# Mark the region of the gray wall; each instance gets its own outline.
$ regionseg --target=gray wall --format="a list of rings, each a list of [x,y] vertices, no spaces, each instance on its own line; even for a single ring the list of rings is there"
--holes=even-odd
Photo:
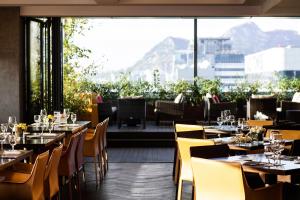
[[[8,115],[16,115],[19,122],[21,113],[21,86],[21,78],[20,74],[21,66],[21,39],[22,34],[20,13],[19,8],[5,7],[1,7],[0,10],[0,123],[7,122]]]

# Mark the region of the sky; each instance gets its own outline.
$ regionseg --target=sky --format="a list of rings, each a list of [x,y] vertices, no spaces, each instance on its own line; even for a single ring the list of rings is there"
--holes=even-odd
[[[80,46],[91,49],[93,53],[92,59],[94,60],[95,64],[101,65],[104,71],[117,70],[132,66],[157,44],[169,36],[185,38],[186,39],[193,40],[193,19],[189,18],[90,18],[90,24],[92,28],[86,32],[84,36],[75,38],[75,40]],[[300,34],[300,18],[295,18],[291,19],[287,18],[251,18],[213,18],[202,18],[198,19],[198,37],[219,37],[231,28],[238,25],[249,22],[254,22],[264,31],[269,31],[277,29],[294,30]]]

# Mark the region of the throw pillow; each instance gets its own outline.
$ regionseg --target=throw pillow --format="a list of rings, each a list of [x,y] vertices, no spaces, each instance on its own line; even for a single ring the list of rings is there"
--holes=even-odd
[[[182,93],[181,93],[175,98],[174,103],[182,103],[184,99],[184,97]]]
[[[297,92],[293,95],[292,102],[295,102],[300,103],[300,92]]]

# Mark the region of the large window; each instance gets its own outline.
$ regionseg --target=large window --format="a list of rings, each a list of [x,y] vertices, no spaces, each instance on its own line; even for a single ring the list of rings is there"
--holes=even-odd
[[[193,60],[193,19],[182,19],[178,18],[166,19],[156,18],[152,19],[148,18],[123,19],[109,18],[90,18],[87,23],[88,29],[81,35],[74,36],[74,42],[80,47],[91,50],[91,54],[89,55],[89,59],[81,59],[81,65],[93,65],[97,68],[95,76],[91,77],[91,80],[98,82],[114,81],[118,79],[121,73],[129,75],[130,80],[140,80],[152,82],[154,73],[158,75],[161,83],[172,82],[179,80],[192,80],[194,67]]]
[[[296,18],[273,18],[255,17],[253,18],[204,18],[198,19],[198,56],[198,75],[212,79],[219,78],[222,84],[223,89],[227,89],[234,86],[240,82],[245,80],[251,82],[259,81],[261,83],[266,85],[272,82],[276,82],[280,76],[299,77],[300,69],[300,19]]]

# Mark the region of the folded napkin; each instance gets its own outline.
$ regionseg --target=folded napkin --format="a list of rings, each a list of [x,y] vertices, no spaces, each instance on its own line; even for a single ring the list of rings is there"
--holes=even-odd
[[[261,112],[257,111],[255,115],[254,116],[255,119],[260,120],[265,120],[269,119],[269,117]]]

